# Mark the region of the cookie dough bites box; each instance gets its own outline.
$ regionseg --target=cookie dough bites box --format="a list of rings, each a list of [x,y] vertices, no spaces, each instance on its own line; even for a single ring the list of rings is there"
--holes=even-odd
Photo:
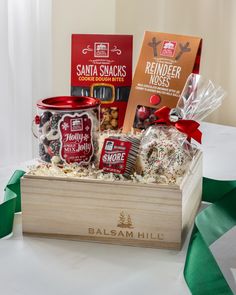
[[[97,98],[101,100],[101,130],[105,130],[110,129],[115,130],[121,128],[123,125],[132,79],[132,36],[128,35],[108,35],[86,34],[72,34],[72,41],[71,80],[71,95],[76,96],[88,96]]]

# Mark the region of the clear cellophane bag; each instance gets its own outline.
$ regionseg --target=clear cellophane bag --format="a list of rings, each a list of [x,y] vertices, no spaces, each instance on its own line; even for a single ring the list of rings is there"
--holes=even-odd
[[[198,149],[195,141],[190,139],[186,134],[177,130],[175,126],[170,124],[156,123],[147,128],[143,134],[141,144],[141,150],[136,169],[139,174],[146,175],[154,179],[153,181],[161,183],[177,183],[185,173]],[[188,78],[178,102],[176,108],[170,110],[169,115],[170,122],[175,122],[179,120],[186,120],[201,121],[220,106],[225,95],[225,91],[220,86],[216,86],[209,80],[199,75],[191,74]]]

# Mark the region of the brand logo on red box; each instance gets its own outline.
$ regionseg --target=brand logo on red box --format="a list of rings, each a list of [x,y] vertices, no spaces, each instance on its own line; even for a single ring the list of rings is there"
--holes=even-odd
[[[106,143],[105,150],[108,151],[112,151],[114,146],[114,142],[112,141],[107,141]]]
[[[77,118],[79,119],[72,119],[70,123],[71,123],[71,131],[79,131],[83,130],[83,122],[82,118]]]
[[[95,42],[94,45],[94,57],[109,57],[109,43],[103,42]]]
[[[174,41],[164,40],[163,43],[160,55],[169,57],[173,57],[174,56],[177,43],[178,42]]]

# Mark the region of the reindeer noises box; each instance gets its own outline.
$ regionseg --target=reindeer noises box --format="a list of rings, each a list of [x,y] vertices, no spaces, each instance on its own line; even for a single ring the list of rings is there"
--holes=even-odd
[[[123,131],[126,132],[130,131],[132,127],[139,129],[145,129],[145,127],[150,125],[150,121],[153,119],[153,112],[158,108],[165,106],[172,108],[175,107],[188,77],[192,73],[199,73],[202,39],[197,37],[185,36],[162,33],[154,32],[145,32],[143,43],[133,79],[125,118]],[[143,120],[143,107],[148,108],[149,117]]]
[[[168,185],[146,184],[117,181],[91,180],[70,178],[24,175],[21,181],[23,228],[23,233],[48,237],[55,237],[76,240],[84,240],[115,244],[174,249],[180,249],[187,232],[192,224],[201,200],[202,178],[202,156],[199,151],[192,162],[189,170],[184,177],[180,185]]]

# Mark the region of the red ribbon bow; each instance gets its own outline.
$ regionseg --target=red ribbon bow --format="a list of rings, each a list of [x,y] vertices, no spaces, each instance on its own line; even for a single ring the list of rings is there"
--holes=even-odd
[[[164,123],[164,124],[173,126],[179,131],[186,134],[188,137],[189,142],[192,138],[201,144],[202,132],[197,128],[201,125],[199,123],[193,120],[189,120],[179,119],[178,121],[174,122],[170,121],[169,115],[171,109],[165,106],[160,109],[159,109],[154,113],[158,119],[152,123]]]

